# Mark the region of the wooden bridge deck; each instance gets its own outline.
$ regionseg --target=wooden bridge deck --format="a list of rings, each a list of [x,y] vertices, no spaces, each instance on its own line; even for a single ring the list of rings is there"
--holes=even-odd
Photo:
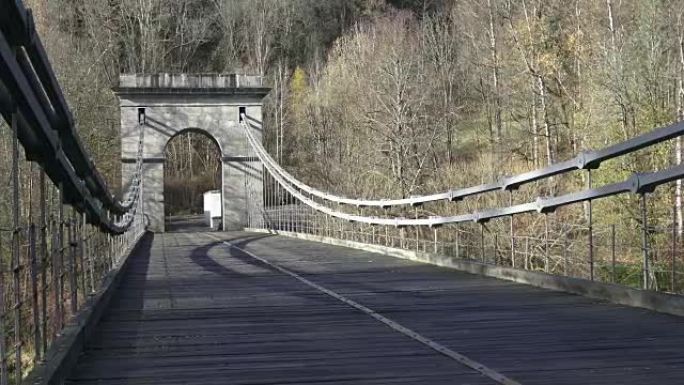
[[[494,380],[402,333],[330,294],[340,295],[426,338],[523,384],[684,384],[684,323],[681,318],[593,301],[585,298],[472,275],[365,252],[287,238],[244,233],[158,233],[133,258],[119,290],[71,376],[70,383],[99,384],[494,384]],[[227,240],[241,249],[228,246],[216,238]]]

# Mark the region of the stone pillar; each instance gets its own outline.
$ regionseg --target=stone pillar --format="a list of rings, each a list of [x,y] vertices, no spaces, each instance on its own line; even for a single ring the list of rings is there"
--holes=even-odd
[[[145,215],[149,230],[156,232],[164,232],[165,228],[164,189],[164,165],[163,160],[153,160],[147,159],[143,165],[143,178],[144,182],[143,191],[143,211]]]
[[[223,156],[223,230],[241,230],[247,225],[248,201],[252,201],[251,208],[259,210],[263,207],[263,180],[262,167],[248,141],[242,127],[238,125],[238,132],[233,138],[230,148],[231,154]],[[252,133],[258,141],[262,141],[262,113],[261,106],[246,106],[245,111],[252,127]]]

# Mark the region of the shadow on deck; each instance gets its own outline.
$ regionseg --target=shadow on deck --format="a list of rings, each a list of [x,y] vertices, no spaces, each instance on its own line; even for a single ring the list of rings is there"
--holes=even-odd
[[[184,216],[173,216],[165,218],[165,228],[166,232],[182,232],[186,233],[193,232],[207,232],[214,231],[206,222],[204,215],[186,215]]]
[[[246,233],[177,233],[156,234],[148,252],[133,254],[123,280],[71,375],[69,383],[88,384],[410,384],[493,384],[497,382],[374,319],[343,302],[283,272],[282,268],[362,305],[431,340],[524,384],[684,384],[683,322],[682,318],[598,302],[590,299],[345,248],[287,238]],[[226,246],[224,239],[239,248]]]

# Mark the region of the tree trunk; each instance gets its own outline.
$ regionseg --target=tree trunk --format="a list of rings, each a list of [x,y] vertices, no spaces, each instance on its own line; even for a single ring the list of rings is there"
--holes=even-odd
[[[537,75],[537,84],[543,117],[544,130],[544,134],[546,138],[546,148],[547,162],[550,166],[554,161],[552,145],[552,137],[549,122],[549,118],[547,106],[546,101],[546,96],[545,83],[542,75]]]
[[[532,94],[531,113],[531,119],[532,141],[532,155],[534,169],[539,167],[538,135],[537,116],[537,97],[535,93]]]
[[[501,154],[501,139],[502,131],[500,90],[499,79],[499,66],[497,46],[497,38],[494,23],[494,10],[491,0],[487,0],[489,15],[489,37],[492,66],[492,79],[494,91],[494,102],[495,106],[494,127],[497,158],[498,162]]]

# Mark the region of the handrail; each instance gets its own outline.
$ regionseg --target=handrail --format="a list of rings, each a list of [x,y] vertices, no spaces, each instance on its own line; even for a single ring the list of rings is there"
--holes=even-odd
[[[602,162],[635,151],[684,135],[684,122],[679,122],[665,127],[659,128],[628,140],[609,146],[599,150],[582,152],[572,159],[564,161],[539,169],[504,178],[494,182],[429,195],[398,199],[388,199],[370,200],[347,198],[323,192],[298,180],[274,161],[259,142],[255,144],[265,150],[265,160],[274,167],[276,171],[290,183],[309,194],[328,201],[360,207],[378,207],[385,208],[404,205],[418,206],[428,202],[444,200],[457,201],[467,197],[489,192],[500,190],[512,191],[526,184],[571,171],[583,169],[597,169]],[[251,127],[248,116],[242,114],[242,121]]]
[[[117,224],[110,214],[117,216],[131,213],[140,197],[139,186],[141,182],[142,128],[138,154],[138,166],[124,203],[118,200],[110,193],[103,179],[85,150],[75,129],[74,122],[41,42],[35,31],[31,14],[20,1],[1,0],[3,11],[0,15],[0,112],[6,121],[17,125],[18,136],[29,160],[38,162],[52,181],[62,186],[64,201],[75,206],[78,210],[84,212],[89,223],[98,225],[102,230],[116,234],[124,233],[130,224],[125,219]]]
[[[630,192],[637,194],[651,193],[658,186],[684,177],[684,163],[664,170],[647,173],[636,173],[624,181],[555,197],[538,198],[533,202],[486,210],[454,216],[435,216],[427,218],[412,219],[400,217],[394,218],[384,218],[355,215],[334,210],[307,197],[296,188],[297,184],[291,183],[274,167],[265,150],[253,136],[243,118],[243,125],[248,140],[259,159],[276,181],[295,198],[310,207],[327,215],[352,222],[357,222],[372,225],[383,225],[399,227],[412,226],[420,226],[437,227],[448,224],[455,224],[469,222],[484,223],[496,218],[526,213],[537,212],[546,214],[552,212],[561,207],[589,200],[598,199]]]
[[[105,181],[95,166],[84,148],[76,131],[74,121],[46,54],[45,50],[40,39],[36,33],[32,16],[30,10],[26,9],[21,1],[15,0],[2,0],[4,10],[0,16],[0,27],[2,31],[5,48],[10,48],[6,53],[12,53],[11,47],[21,47],[14,56],[13,61],[18,64],[18,69],[23,73],[25,82],[22,86],[33,91],[34,97],[38,100],[36,105],[42,112],[43,118],[48,123],[48,127],[39,126],[39,129],[48,129],[56,131],[61,146],[67,155],[77,176],[84,181],[92,196],[101,202],[104,208],[117,215],[122,215],[127,211],[116,198],[110,193]]]

